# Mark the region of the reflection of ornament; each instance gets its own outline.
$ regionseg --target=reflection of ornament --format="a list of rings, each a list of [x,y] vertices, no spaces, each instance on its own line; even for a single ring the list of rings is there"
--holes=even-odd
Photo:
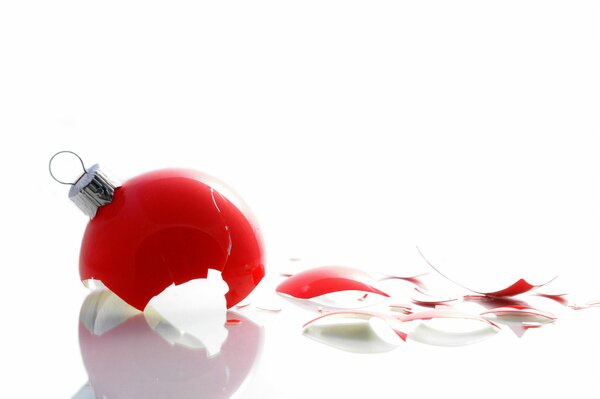
[[[431,345],[444,346],[461,346],[476,343],[495,335],[500,329],[496,324],[482,317],[447,309],[431,310],[396,316],[370,311],[346,311],[327,313],[307,322],[304,326],[304,335],[317,341],[346,351],[364,353],[376,353],[389,351],[394,349],[403,341],[407,339]]]
[[[99,280],[109,289],[137,309],[143,310],[151,298],[160,293],[171,284],[181,284],[194,279],[207,277],[208,269],[220,271],[230,290],[225,294],[228,309],[241,301],[255,288],[264,275],[264,253],[261,235],[247,207],[221,183],[209,176],[192,170],[175,169],[161,170],[141,175],[118,185],[103,172],[97,164],[90,168],[72,185],[69,196],[91,219],[84,235],[80,257],[80,275],[82,280]]]
[[[147,314],[138,312],[106,293],[94,292],[85,300],[80,314],[79,337],[82,357],[90,380],[74,398],[138,399],[163,398],[228,398],[237,391],[248,375],[260,353],[263,333],[262,328],[243,316],[228,311],[228,318],[234,317],[241,322],[235,325],[225,325],[228,334],[218,354],[210,357],[206,349],[194,343],[188,346],[190,339],[163,319],[158,320],[159,314],[154,314],[149,320]]]

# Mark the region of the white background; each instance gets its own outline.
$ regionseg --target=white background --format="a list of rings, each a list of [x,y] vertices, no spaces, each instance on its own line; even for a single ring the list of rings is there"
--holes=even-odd
[[[359,266],[365,270],[425,268],[413,249],[417,244],[447,273],[471,286],[519,277],[540,281],[559,275],[557,283],[583,300],[600,298],[600,156],[600,14],[598,2],[515,1],[371,2],[341,1],[266,2],[52,1],[3,1],[0,5],[0,209],[2,287],[0,291],[0,355],[3,372],[0,398],[69,397],[87,380],[77,346],[77,315],[86,291],[78,281],[78,249],[86,218],[67,200],[67,188],[49,179],[47,161],[54,152],[68,148],[79,153],[89,165],[100,162],[123,180],[149,170],[174,166],[191,167],[215,175],[237,189],[256,212],[265,236],[271,271],[278,268],[279,258],[300,257]],[[520,366],[534,383],[520,380],[516,390],[532,397],[564,397],[577,379],[579,397],[598,397],[598,342],[585,332],[579,340],[570,334],[581,330],[566,327],[547,354],[582,353],[562,366],[571,370],[568,379],[557,369]],[[379,372],[371,370],[360,385],[353,381],[347,391],[333,389],[331,379],[317,379],[314,388],[331,397],[397,396],[386,385],[369,383]],[[462,389],[436,366],[424,382],[448,397],[487,396]],[[269,397],[308,397],[311,390],[288,392],[274,380],[257,378],[247,393]],[[463,377],[486,388],[488,397],[511,396],[510,384],[467,372]],[[507,359],[492,363],[490,377],[511,371]],[[402,396],[427,397],[416,385],[404,381]],[[584,314],[581,324],[598,331],[598,312]],[[436,351],[427,349],[421,356],[436,365]],[[458,362],[478,349],[453,352]],[[302,358],[296,361],[297,370],[315,368]]]

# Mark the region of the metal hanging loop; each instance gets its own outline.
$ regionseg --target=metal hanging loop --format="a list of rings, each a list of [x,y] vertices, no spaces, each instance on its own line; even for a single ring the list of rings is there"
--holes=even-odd
[[[53,174],[52,167],[52,163],[56,156],[60,154],[67,153],[74,155],[80,161],[83,171],[82,175],[80,177],[84,175],[87,171],[85,167],[84,163],[80,156],[74,152],[66,150],[62,151],[60,151],[56,153],[50,158],[48,168],[49,166],[49,172],[52,178],[60,184],[69,185],[73,186],[77,182],[65,182],[60,180]]]

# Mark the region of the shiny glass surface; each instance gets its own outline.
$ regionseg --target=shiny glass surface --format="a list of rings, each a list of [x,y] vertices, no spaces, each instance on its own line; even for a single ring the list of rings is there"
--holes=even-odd
[[[80,275],[82,280],[94,279],[99,280],[121,298],[139,310],[143,310],[152,297],[158,294],[171,284],[179,284],[198,278],[206,278],[209,269],[219,270],[229,287],[226,297],[228,307],[232,307],[248,295],[264,277],[264,253],[261,234],[250,213],[240,200],[231,195],[227,198],[215,188],[216,180],[198,172],[187,170],[171,169],[147,173],[127,181],[115,191],[113,202],[99,208],[96,216],[90,220],[84,235],[80,255]]]
[[[370,274],[356,268],[341,266],[322,266],[309,269],[292,276],[281,283],[277,288],[278,293],[287,295],[301,299],[308,299],[332,293],[343,291],[361,291],[381,295],[387,298],[389,295],[376,287],[377,281]]]

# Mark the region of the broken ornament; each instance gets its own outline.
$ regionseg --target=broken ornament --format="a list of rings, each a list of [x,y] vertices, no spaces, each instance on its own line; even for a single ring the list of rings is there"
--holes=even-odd
[[[146,173],[119,184],[107,175],[97,164],[87,169],[79,156],[69,151],[62,151],[52,156],[49,167],[52,177],[61,183],[71,185],[69,197],[90,219],[83,238],[80,255],[80,278],[88,285],[100,280],[102,284],[135,308],[143,310],[151,299],[173,284],[178,285],[195,279],[207,278],[209,268],[219,271],[230,289],[225,295],[228,309],[240,302],[258,285],[265,273],[263,244],[260,231],[247,206],[221,182],[203,173],[185,169],[167,169]],[[56,156],[65,153],[75,155],[83,168],[83,174],[73,183],[58,180],[53,173],[52,163]]]

